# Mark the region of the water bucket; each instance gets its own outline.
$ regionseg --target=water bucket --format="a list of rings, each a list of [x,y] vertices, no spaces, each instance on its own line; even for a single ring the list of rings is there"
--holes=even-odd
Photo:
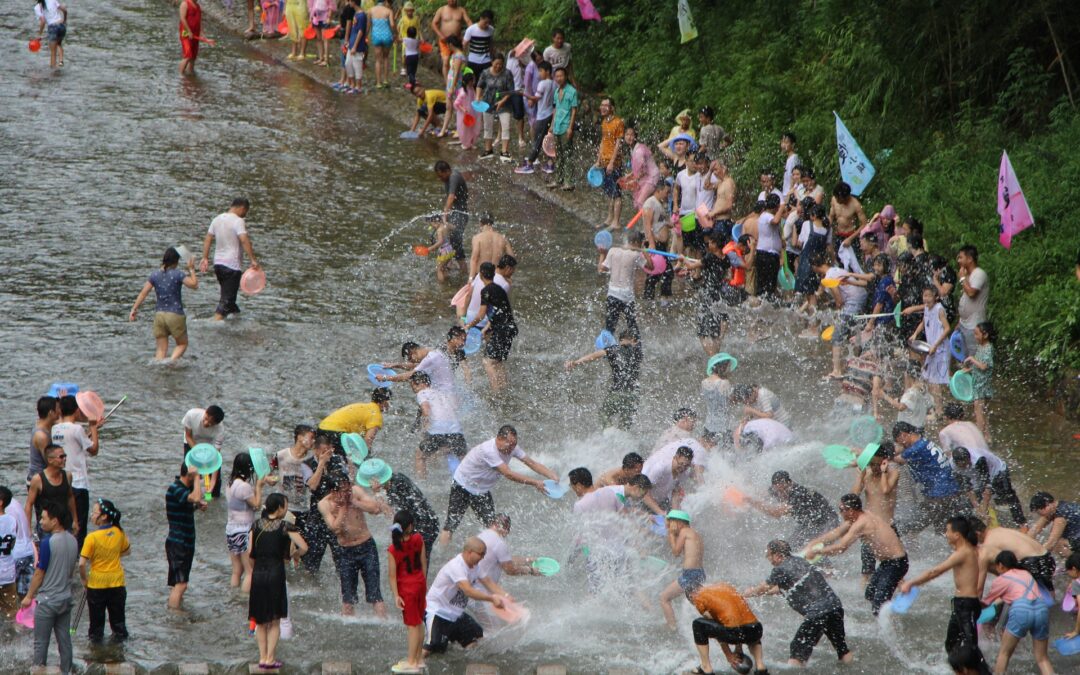
[[[850,467],[852,463],[856,459],[855,455],[849,447],[842,445],[830,445],[823,448],[821,453],[827,464],[832,467],[842,469]]]
[[[265,272],[260,269],[248,268],[243,274],[240,281],[240,288],[245,294],[252,295],[260,293],[266,287],[266,277]]]
[[[315,40],[318,34],[314,26],[309,25],[304,31],[303,36],[305,40]]]
[[[103,402],[99,396],[93,391],[83,391],[75,394],[76,401],[79,409],[89,421],[101,420],[105,407]]]
[[[950,353],[958,362],[963,363],[967,356],[966,351],[966,345],[961,331],[957,329],[950,335],[949,344]]]
[[[736,358],[727,353],[722,352],[714,355],[708,360],[706,370],[706,376],[711,376],[714,366],[719,363],[729,361],[731,365],[727,368],[729,373],[733,372],[737,369],[738,363]]]
[[[389,388],[391,384],[390,382],[381,382],[376,379],[377,375],[391,376],[396,375],[395,371],[383,367],[379,364],[369,364],[367,367],[368,378],[373,386],[381,388]]]
[[[780,267],[778,274],[778,284],[782,290],[789,291],[793,291],[795,287],[795,278],[793,273],[788,269],[786,265]]]
[[[340,442],[347,458],[356,465],[362,464],[369,454],[369,450],[366,441],[363,436],[357,433],[346,433],[341,435]]]
[[[824,329],[820,335],[820,339],[827,342],[831,340],[835,331],[835,326],[829,326]]]
[[[474,115],[467,113],[465,113],[463,117],[463,125],[468,128],[474,127],[476,123],[476,119]]]
[[[544,154],[550,158],[554,158],[556,155],[557,149],[554,135],[550,132],[543,138],[541,147]]]
[[[177,252],[180,258],[181,263],[186,266],[188,262],[194,255],[186,246],[182,245],[178,245],[173,247]]]
[[[1053,644],[1057,651],[1064,656],[1070,656],[1080,653],[1080,636],[1077,636],[1070,639],[1062,638],[1055,640]]]
[[[327,28],[322,31],[322,35],[323,39],[328,40],[332,39],[336,37],[338,30],[338,26]],[[284,623],[284,620],[281,621]]]
[[[419,46],[419,50],[421,54],[429,54],[433,51],[433,47],[432,43],[426,41],[422,41]]]
[[[422,245],[414,245],[412,251],[418,256],[422,257],[426,257],[430,254],[430,248]]]
[[[384,484],[388,482],[393,475],[393,470],[385,461],[379,458],[371,458],[361,463],[358,468],[356,475],[356,483],[361,486],[368,487],[375,483]]]
[[[984,608],[977,619],[977,624],[982,624],[991,623],[997,615],[997,605],[991,604]]]
[[[737,242],[742,235],[743,228],[742,224],[737,224],[732,227],[731,235],[732,239]]]
[[[837,278],[824,278],[820,280],[820,285],[825,288],[838,288],[841,284],[841,279]]]
[[[481,100],[475,100],[470,104],[473,110],[479,113],[485,113],[490,109],[490,105],[486,102]]]
[[[930,344],[924,341],[918,340],[912,340],[910,343],[910,348],[914,351],[921,354],[927,354],[930,352],[931,346]]]
[[[746,495],[735,486],[730,486],[725,489],[722,497],[725,502],[732,506],[738,507],[744,505],[746,501]]]
[[[605,174],[604,170],[598,167],[591,167],[588,171],[586,177],[589,185],[595,188],[601,187],[603,183]]]
[[[661,515],[652,515],[649,527],[650,531],[659,536],[667,536],[667,530],[665,517]]]
[[[457,291],[450,301],[450,305],[455,307],[464,308],[464,302],[470,288],[470,284],[467,283]]]
[[[667,261],[665,256],[655,253],[651,255],[653,266],[651,270],[646,270],[647,274],[651,276],[658,276],[664,273],[667,269]]]
[[[891,608],[894,613],[901,614],[906,614],[920,594],[920,588],[914,585],[908,593],[899,593],[895,594],[891,602]]]
[[[698,223],[705,229],[711,229],[713,226],[713,220],[709,215],[710,210],[706,204],[702,203],[697,206],[695,212]]]
[[[556,574],[560,571],[560,565],[556,560],[548,557],[537,557],[532,564],[532,567],[538,571],[543,576],[552,576]]]
[[[857,446],[863,446],[873,443],[880,443],[884,433],[882,427],[873,416],[868,415],[864,415],[853,420],[849,428],[848,437],[852,445]]]
[[[616,345],[617,341],[613,334],[609,331],[605,329],[600,332],[595,341],[594,345],[597,350],[605,349]]]
[[[277,26],[277,32],[283,34],[289,33],[289,25],[287,19],[283,19]]]
[[[420,138],[420,134],[415,131],[404,131],[399,134],[399,138],[403,140],[416,140]]]
[[[503,598],[504,607],[500,608],[491,604],[490,609],[493,614],[507,624],[512,624],[517,623],[529,615],[528,610],[519,604]]]
[[[598,250],[608,250],[612,247],[613,239],[611,232],[605,229],[598,231],[594,237],[594,244]]]
[[[208,476],[219,470],[222,464],[222,456],[214,445],[207,443],[201,443],[196,445],[188,451],[184,461],[188,467],[195,469],[197,473],[204,476]]]
[[[549,479],[544,481],[544,489],[547,496],[553,499],[559,499],[566,494],[568,488],[562,485],[557,481]]]
[[[954,373],[949,384],[950,391],[955,398],[964,402],[971,402],[974,398],[974,379],[970,372],[959,370]]]
[[[479,351],[479,350],[482,345],[482,330],[476,327],[472,327],[467,333],[466,340],[463,350],[466,355],[471,355]]]
[[[47,395],[55,398],[59,398],[64,395],[75,395],[80,392],[78,384],[69,382],[54,382],[47,393]]]
[[[875,456],[880,447],[878,443],[868,443],[859,455],[857,459],[857,464],[860,470],[865,470],[874,456]]]
[[[40,39],[35,38],[29,41],[28,48],[30,52],[35,53],[39,52],[41,48],[42,44]]]
[[[30,607],[20,608],[17,612],[15,618],[16,623],[28,629],[34,629],[34,613],[36,608],[37,602],[36,600],[32,600]]]
[[[258,479],[264,478],[270,473],[271,467],[264,449],[257,447],[249,447],[247,451],[251,458],[255,473]]]

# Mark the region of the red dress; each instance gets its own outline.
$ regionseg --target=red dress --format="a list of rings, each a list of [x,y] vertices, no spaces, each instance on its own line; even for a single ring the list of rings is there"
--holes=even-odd
[[[199,42],[195,36],[201,36],[201,7],[196,0],[187,0],[187,4],[186,21],[192,32],[188,33],[184,28],[183,23],[179,23],[180,41],[182,48],[183,58],[192,60],[196,59],[199,49]]]
[[[405,625],[412,626],[423,624],[426,607],[426,579],[422,568],[423,540],[420,534],[414,533],[402,542],[402,549],[400,550],[392,544],[388,548],[388,552],[394,557],[396,570],[397,592],[404,602],[403,617]]]

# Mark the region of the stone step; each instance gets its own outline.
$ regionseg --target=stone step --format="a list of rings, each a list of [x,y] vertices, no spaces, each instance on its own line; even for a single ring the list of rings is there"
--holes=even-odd
[[[275,675],[281,672],[279,669],[267,669],[261,668],[256,662],[248,665],[248,671],[249,675]]]
[[[546,664],[538,667],[536,671],[536,675],[566,675],[567,671],[566,667],[560,664]]]
[[[352,671],[352,664],[348,662],[325,662],[322,664],[321,671],[322,675],[351,675]]]
[[[124,663],[111,663],[105,665],[105,675],[135,675],[139,671],[133,663]]]
[[[209,675],[210,672],[208,664],[204,663],[182,663],[178,665],[178,675]]]
[[[498,675],[498,667],[491,664],[483,664],[471,663],[466,665],[465,675]]]
[[[611,668],[606,671],[607,675],[644,675],[644,673],[641,669],[635,668]]]
[[[31,675],[62,675],[60,668],[57,666],[35,666],[30,671]]]

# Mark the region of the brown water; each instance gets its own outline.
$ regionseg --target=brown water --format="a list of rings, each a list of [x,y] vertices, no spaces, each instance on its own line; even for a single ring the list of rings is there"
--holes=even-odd
[[[436,285],[430,263],[407,252],[427,234],[416,218],[440,204],[441,186],[430,171],[436,148],[397,141],[398,126],[357,97],[344,98],[230,38],[202,52],[197,79],[178,79],[174,9],[158,1],[88,2],[72,8],[66,67],[50,74],[45,56],[27,53],[30,5],[0,9],[8,60],[0,75],[0,222],[4,234],[0,337],[6,366],[0,374],[0,481],[21,487],[35,400],[54,380],[72,380],[110,400],[130,397],[104,430],[101,454],[90,462],[91,491],[120,505],[134,550],[127,560],[129,643],[94,652],[85,641],[85,622],[76,641],[77,661],[131,660],[147,666],[193,660],[236,665],[257,654],[244,621],[246,600],[229,590],[222,504],[200,516],[195,569],[184,615],[166,612],[163,496],[180,456],[180,418],[188,408],[217,402],[227,410],[226,462],[250,445],[276,449],[288,445],[292,426],[369,395],[365,364],[393,358],[405,338],[434,344],[453,320],[447,301],[459,284]],[[491,209],[508,233],[521,260],[512,296],[522,329],[510,366],[511,391],[493,401],[481,376],[467,399],[466,434],[471,444],[486,439],[504,421],[518,425],[522,446],[564,475],[578,464],[603,471],[631,449],[648,450],[674,407],[700,404],[696,389],[704,361],[694,336],[692,302],[668,311],[644,310],[644,397],[634,433],[600,432],[595,416],[609,373],[599,364],[564,375],[562,361],[588,352],[600,327],[604,281],[596,275],[590,235],[578,221],[493,176],[464,167],[473,184],[473,210]],[[834,498],[848,489],[850,477],[820,464],[820,443],[842,438],[847,420],[830,418],[835,391],[818,383],[827,363],[823,346],[794,339],[794,318],[771,310],[741,314],[725,348],[741,358],[737,381],[759,381],[779,392],[795,415],[800,445],[749,461],[714,460],[709,486],[691,505],[706,540],[709,575],[745,586],[764,578],[763,543],[789,526],[714,507],[721,486],[734,482],[763,489],[771,470],[782,468]],[[643,610],[623,592],[588,597],[579,565],[555,578],[508,580],[506,586],[534,610],[527,629],[502,633],[473,656],[517,673],[553,660],[585,673],[620,665],[667,673],[694,666],[687,604],[679,604],[680,633],[668,635],[657,610]],[[271,285],[259,297],[242,299],[242,317],[222,325],[209,322],[218,289],[210,276],[197,291],[185,293],[192,347],[179,366],[152,365],[149,308],[135,325],[125,321],[130,304],[166,246],[180,243],[196,250],[211,218],[240,193],[253,200],[248,226]],[[326,660],[349,660],[366,670],[384,670],[404,654],[401,622],[339,618],[336,574],[328,557],[318,581],[290,580],[297,636],[279,651],[296,668]],[[850,641],[860,660],[844,672],[943,671],[948,582],[936,583],[910,614],[884,630],[874,623],[858,587],[856,554],[840,560],[836,586],[847,608]],[[1068,430],[1041,401],[1001,378],[996,442],[1011,462],[1023,498],[1044,486],[1075,497]],[[496,500],[515,518],[514,552],[564,558],[571,545],[568,497],[557,503],[509,483],[496,489]],[[413,412],[407,389],[399,387],[377,451],[408,474],[415,440],[407,431]],[[780,599],[755,602],[766,628],[766,656],[781,663],[799,619]],[[0,671],[22,670],[30,656],[29,638],[5,633],[0,650]],[[946,554],[942,540],[924,532],[913,548],[913,570],[920,571]],[[450,484],[445,468],[436,465],[422,487],[441,513]],[[461,672],[467,659],[460,650],[431,660],[432,672]],[[829,648],[821,646],[810,672],[833,672]],[[371,519],[380,548],[387,544],[386,519]],[[639,577],[628,583],[657,591],[664,579]],[[1015,668],[1033,667],[1025,647]],[[1076,664],[1054,657],[1063,673]],[[1054,634],[1065,630],[1059,611]]]

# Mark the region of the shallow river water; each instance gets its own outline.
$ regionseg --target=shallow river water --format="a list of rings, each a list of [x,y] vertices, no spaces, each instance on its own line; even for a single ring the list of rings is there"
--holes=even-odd
[[[74,381],[111,401],[130,396],[102,433],[102,451],[90,464],[91,492],[117,502],[134,549],[127,561],[129,643],[94,651],[85,640],[85,621],[75,642],[77,662],[130,660],[150,667],[187,660],[237,665],[258,654],[246,628],[246,599],[229,589],[222,503],[199,516],[196,561],[184,615],[165,610],[164,495],[180,457],[182,415],[189,408],[218,402],[227,412],[225,462],[250,445],[276,449],[289,445],[292,426],[369,396],[365,364],[393,358],[405,338],[434,345],[453,320],[447,302],[461,280],[438,286],[430,264],[408,252],[427,232],[414,218],[438,206],[442,189],[430,170],[437,148],[398,141],[396,122],[369,109],[362,97],[342,98],[230,37],[202,52],[198,78],[178,78],[174,9],[158,0],[87,1],[72,7],[66,67],[50,74],[45,56],[26,52],[30,4],[0,8],[6,64],[0,72],[0,251],[0,339],[5,366],[0,372],[0,482],[13,486],[20,500],[34,401],[56,380]],[[489,174],[463,167],[473,186],[473,210],[490,209],[504,226],[521,259],[512,296],[522,330],[510,364],[510,392],[493,399],[479,368],[466,408],[466,435],[471,445],[490,437],[501,422],[518,425],[521,446],[564,475],[579,464],[604,471],[630,450],[648,451],[676,407],[702,405],[697,392],[704,361],[693,333],[692,302],[666,311],[645,307],[643,399],[633,433],[600,430],[595,416],[610,374],[602,363],[564,374],[562,362],[588,352],[601,323],[605,281],[596,275],[590,232],[579,220]],[[754,459],[713,458],[707,487],[689,501],[705,540],[708,576],[746,587],[767,575],[763,544],[790,526],[718,506],[723,487],[732,483],[763,491],[772,470],[782,468],[834,499],[850,487],[851,477],[820,463],[820,443],[842,438],[846,422],[829,419],[835,391],[819,382],[827,366],[825,347],[795,338],[799,328],[792,316],[771,310],[755,315],[754,338],[747,338],[748,314],[740,315],[724,348],[740,357],[736,382],[759,381],[781,394],[794,414],[799,445]],[[654,593],[673,576],[634,578],[620,591],[591,598],[579,564],[556,577],[503,580],[533,611],[527,627],[502,633],[468,657],[520,673],[546,662],[562,662],[575,672],[601,672],[611,666],[637,666],[653,674],[693,668],[689,604],[678,602],[679,632],[668,634],[658,609],[641,607],[629,591],[635,585]],[[135,325],[126,321],[130,304],[167,245],[200,246],[208,222],[239,194],[253,200],[248,227],[270,282],[265,293],[242,301],[240,319],[210,323],[218,287],[205,275],[198,290],[184,292],[192,346],[179,366],[153,365],[149,305]],[[844,601],[856,663],[844,672],[943,672],[949,580],[936,581],[908,616],[874,620],[859,590],[857,552],[839,559],[834,584]],[[337,577],[328,557],[318,581],[290,580],[297,636],[278,650],[281,658],[296,668],[327,660],[349,660],[367,672],[383,672],[403,655],[405,632],[395,611],[384,625],[365,612],[353,620],[338,617]],[[1075,498],[1067,428],[1027,391],[1000,378],[996,445],[1011,462],[1022,500],[1043,486]],[[515,518],[510,542],[515,553],[565,558],[570,548],[570,496],[556,502],[508,482],[496,488],[496,503]],[[400,385],[376,450],[396,468],[411,475],[413,406],[408,390]],[[765,652],[771,666],[783,662],[799,618],[779,598],[754,601],[765,627]],[[30,658],[30,639],[0,627],[0,671],[22,671]],[[925,532],[912,544],[912,569],[919,572],[946,555],[942,537]],[[442,517],[450,484],[445,466],[435,465],[422,487]],[[467,655],[456,650],[430,660],[432,672],[463,672]],[[821,644],[810,672],[836,671],[828,644]],[[381,550],[389,541],[386,518],[370,520]],[[1013,662],[1018,673],[1034,668],[1026,645]],[[1054,655],[1060,673],[1080,666]],[[1053,633],[1064,633],[1065,618],[1057,611]],[[436,551],[433,566],[445,562],[451,552]],[[470,514],[461,533],[477,527]]]

